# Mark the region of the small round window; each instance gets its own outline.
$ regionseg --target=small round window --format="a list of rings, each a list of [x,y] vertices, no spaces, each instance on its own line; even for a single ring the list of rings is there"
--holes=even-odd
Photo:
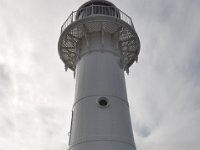
[[[97,102],[100,107],[105,108],[109,106],[109,102],[107,98],[105,97],[101,97],[97,100],[99,101]]]

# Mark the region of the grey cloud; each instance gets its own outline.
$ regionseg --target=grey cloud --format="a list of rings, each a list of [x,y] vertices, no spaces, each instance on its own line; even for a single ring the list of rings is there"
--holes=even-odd
[[[0,64],[0,77],[1,87],[3,88],[5,85],[5,88],[10,85],[11,80],[10,77],[10,73],[6,65]]]
[[[7,103],[6,99],[8,98],[11,93],[12,95],[12,82],[10,76],[10,72],[8,66],[3,64],[0,64],[0,101],[3,105],[3,103],[5,104]]]
[[[199,1],[155,1],[149,4],[145,1],[138,1],[137,6],[132,5],[136,8],[132,11],[135,18],[136,28],[141,39],[142,46],[139,63],[131,69],[131,73],[134,79],[131,78],[127,79],[128,86],[131,90],[128,89],[128,93],[134,90],[134,94],[129,94],[131,106],[135,109],[131,110],[133,118],[133,125],[136,136],[136,142],[140,150],[141,149],[156,149],[168,150],[173,148],[186,150],[188,149],[197,150],[200,146],[198,141],[199,137],[200,114],[199,109],[200,109],[199,92],[200,88],[199,79],[199,59],[200,55],[199,50],[199,37],[200,33],[198,29],[199,25],[198,17]],[[144,128],[150,130],[148,137],[140,134],[144,131],[140,130]]]
[[[12,118],[5,116],[1,116],[0,123],[1,121],[0,128],[0,132],[1,136],[5,137],[6,138],[11,138],[13,133],[15,129],[15,125],[13,121],[11,120]]]

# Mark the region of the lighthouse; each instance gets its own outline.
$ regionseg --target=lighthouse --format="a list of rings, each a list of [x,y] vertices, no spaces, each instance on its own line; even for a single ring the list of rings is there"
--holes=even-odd
[[[59,55],[65,66],[66,71],[69,69],[73,71],[76,83],[75,88],[75,99],[72,108],[72,113],[71,126],[69,136],[69,150],[135,150],[136,148],[133,135],[126,89],[124,72],[129,73],[130,66],[135,62],[137,62],[140,49],[140,43],[139,38],[136,32],[131,18],[112,3],[105,0],[90,0],[82,5],[78,10],[72,12],[64,23],[61,28],[61,34],[59,39],[58,48]]]

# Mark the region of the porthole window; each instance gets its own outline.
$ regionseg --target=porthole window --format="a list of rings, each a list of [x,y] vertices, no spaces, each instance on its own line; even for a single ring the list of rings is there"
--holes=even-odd
[[[97,102],[99,107],[104,108],[108,107],[109,106],[109,102],[107,98],[105,97],[100,97]]]

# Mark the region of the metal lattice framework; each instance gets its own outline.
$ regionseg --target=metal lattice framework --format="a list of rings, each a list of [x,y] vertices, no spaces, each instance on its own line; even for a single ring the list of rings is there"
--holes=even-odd
[[[119,48],[120,46],[122,56],[121,57],[122,63],[124,70],[128,71],[129,67],[136,61],[138,60],[138,56],[140,49],[140,43],[139,38],[134,28],[131,18],[123,12],[117,8],[113,6],[91,5],[92,6],[85,7],[77,11],[73,11],[64,23],[61,28],[61,35],[59,40],[58,51],[59,49],[59,54],[65,65],[66,70],[69,68],[74,71],[76,67],[76,62],[80,57],[79,42],[86,33],[87,32],[94,32],[104,30],[104,31],[113,35],[118,36],[119,42]]]

